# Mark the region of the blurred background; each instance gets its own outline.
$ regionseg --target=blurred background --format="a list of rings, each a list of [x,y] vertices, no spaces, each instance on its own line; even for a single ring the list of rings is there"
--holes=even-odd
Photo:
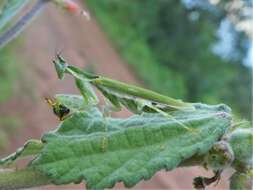
[[[172,97],[191,102],[203,102],[209,104],[225,103],[231,107],[236,117],[252,120],[252,80],[253,58],[253,2],[249,0],[137,0],[123,1],[117,0],[79,0],[78,3],[91,14],[90,22],[80,16],[69,14],[52,4],[48,6],[20,36],[0,51],[0,156],[6,155],[25,143],[29,138],[39,138],[46,131],[54,129],[57,125],[58,121],[44,101],[44,97],[52,96],[56,93],[78,93],[71,79],[67,77],[63,82],[58,80],[51,62],[57,52],[62,51],[62,55],[72,64],[86,69],[91,72],[148,88]],[[213,175],[199,168],[190,168],[186,169],[178,169],[172,172],[160,172],[149,181],[138,184],[134,189],[192,189],[192,179],[199,175]],[[214,189],[226,189],[228,184],[227,180],[230,172],[228,171],[224,178]],[[36,189],[80,189],[82,185],[60,187],[50,186]],[[124,111],[116,114],[116,116],[124,117],[129,116],[129,112]],[[114,189],[123,188],[123,184],[118,184]]]

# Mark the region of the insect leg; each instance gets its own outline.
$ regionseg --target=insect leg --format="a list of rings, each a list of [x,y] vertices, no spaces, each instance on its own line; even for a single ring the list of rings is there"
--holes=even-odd
[[[168,118],[173,120],[174,121],[187,130],[193,132],[195,132],[195,130],[190,128],[186,125],[176,119],[171,115],[154,106],[152,105],[144,105],[148,107],[149,107],[158,113],[162,114],[163,116],[168,117]]]

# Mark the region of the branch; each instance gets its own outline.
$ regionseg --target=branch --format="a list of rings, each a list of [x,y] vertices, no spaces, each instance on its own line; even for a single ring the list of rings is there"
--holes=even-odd
[[[36,4],[35,4],[29,12],[22,17],[8,30],[0,36],[0,49],[3,47],[16,37],[17,37],[18,34],[23,31],[23,30],[30,22],[42,9],[46,3],[50,1],[51,0],[37,0]]]
[[[15,190],[19,189],[36,187],[41,186],[52,184],[49,177],[48,177],[37,171],[36,171],[29,169],[22,169],[24,170],[12,171],[0,171],[0,189],[9,190]],[[203,159],[203,157],[199,156],[195,156],[181,163],[179,167],[185,167],[189,166],[202,165]]]
[[[204,160],[205,155],[196,155],[192,156],[192,157],[188,159],[183,161],[183,162],[180,163],[178,167],[186,167],[199,166],[203,166]]]
[[[0,189],[9,190],[21,189],[26,188],[36,187],[50,184],[51,183],[49,178],[46,176],[38,172],[28,169],[22,169],[24,170],[14,171],[4,171],[0,172]]]

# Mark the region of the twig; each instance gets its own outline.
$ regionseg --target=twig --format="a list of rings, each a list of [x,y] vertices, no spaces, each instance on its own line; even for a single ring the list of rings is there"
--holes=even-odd
[[[49,177],[48,177],[41,173],[40,172],[29,169],[22,169],[24,170],[10,171],[4,170],[2,173],[0,170],[0,189],[9,190],[14,190],[42,186],[52,184]],[[203,157],[199,156],[195,156],[181,163],[179,167],[193,166],[198,165],[202,165]]]
[[[23,30],[32,20],[42,9],[50,0],[37,0],[36,4],[33,6],[31,10],[22,17],[8,30],[0,36],[0,49],[6,45],[12,40],[16,37],[17,37],[19,33],[23,31]]]
[[[49,178],[46,176],[38,172],[28,169],[23,169],[25,170],[11,171],[0,171],[0,189],[7,190],[12,190],[28,188],[41,186],[50,184],[51,183]]]

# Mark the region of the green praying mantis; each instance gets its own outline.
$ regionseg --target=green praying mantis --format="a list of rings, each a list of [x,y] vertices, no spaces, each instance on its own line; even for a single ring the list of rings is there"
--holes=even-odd
[[[88,73],[76,67],[68,65],[61,55],[58,54],[53,62],[59,78],[63,79],[65,73],[72,75],[74,78],[77,86],[82,96],[82,98],[75,96],[58,95],[55,101],[48,99],[46,100],[53,108],[54,113],[58,116],[60,120],[64,120],[65,118],[69,117],[71,112],[84,109],[88,106],[96,106],[99,102],[97,96],[93,90],[92,86],[96,87],[104,96],[109,103],[113,106],[112,109],[114,111],[119,111],[123,107],[127,108],[130,111],[135,114],[150,113],[158,113],[169,119],[173,120],[181,126],[186,129],[191,131],[190,127],[181,122],[177,121],[170,113],[174,111],[193,111],[200,108],[203,109],[211,109],[223,111],[230,112],[229,108],[225,105],[209,106],[204,104],[196,103],[188,103],[157,93],[153,91],[104,77]],[[78,102],[73,106],[70,102]]]

